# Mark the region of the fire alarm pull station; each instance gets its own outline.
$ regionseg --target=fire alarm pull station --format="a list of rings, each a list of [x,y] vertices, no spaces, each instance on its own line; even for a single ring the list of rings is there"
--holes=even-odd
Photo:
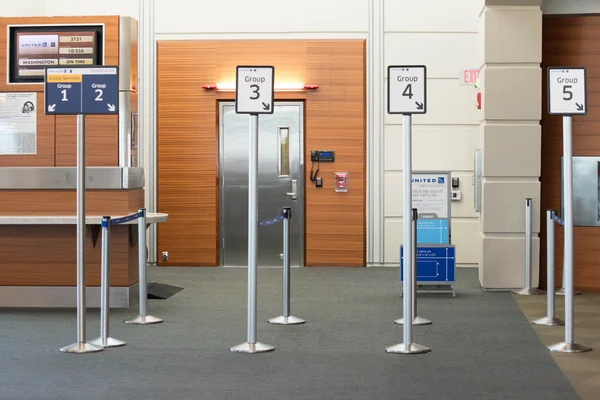
[[[338,192],[348,192],[348,173],[346,172],[335,172],[335,191]]]

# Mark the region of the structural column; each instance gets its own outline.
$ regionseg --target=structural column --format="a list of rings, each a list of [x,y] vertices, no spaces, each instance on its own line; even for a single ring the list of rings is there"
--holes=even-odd
[[[533,240],[532,250],[533,286],[537,287],[539,278],[540,184],[539,179],[541,172],[541,87],[542,23],[541,0],[486,0],[480,15],[481,72],[480,83],[482,98],[482,109],[480,129],[480,145],[483,155],[481,189],[480,237],[481,245],[479,278],[483,287],[489,289],[502,289],[523,287],[525,283],[525,211],[523,206],[525,198],[533,198],[532,222]]]

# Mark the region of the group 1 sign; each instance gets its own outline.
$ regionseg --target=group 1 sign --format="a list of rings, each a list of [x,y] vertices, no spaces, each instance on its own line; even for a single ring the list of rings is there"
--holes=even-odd
[[[47,67],[45,71],[45,102],[44,109],[46,115],[86,115],[119,114],[119,90],[118,67],[106,66],[91,67],[81,66],[77,67],[73,66],[67,68]]]

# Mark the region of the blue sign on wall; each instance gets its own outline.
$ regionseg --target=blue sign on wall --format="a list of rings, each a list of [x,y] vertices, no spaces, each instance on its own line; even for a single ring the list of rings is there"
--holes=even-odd
[[[454,282],[455,278],[455,247],[452,245],[440,245],[438,246],[417,246],[417,252],[416,256],[417,260],[416,265],[417,282]],[[403,246],[401,246],[400,253],[400,279],[402,282],[403,276],[403,263],[404,259],[403,250]]]
[[[73,66],[67,68],[47,67],[45,73],[45,115],[52,115],[118,114],[119,108],[119,90],[118,67],[97,66],[99,67]]]

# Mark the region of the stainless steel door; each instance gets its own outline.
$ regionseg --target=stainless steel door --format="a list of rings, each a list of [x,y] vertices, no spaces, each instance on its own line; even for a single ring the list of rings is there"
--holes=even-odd
[[[258,154],[259,170],[259,205],[258,216],[260,221],[275,217],[281,214],[283,207],[289,207],[293,210],[290,228],[290,262],[292,266],[302,266],[304,261],[304,227],[303,136],[303,104],[298,102],[276,102],[273,115],[259,115],[259,149]],[[220,220],[221,240],[221,265],[226,266],[247,266],[248,230],[248,154],[249,116],[236,114],[234,103],[227,102],[220,105],[220,152],[221,216]],[[267,267],[282,266],[282,222],[272,225],[258,227],[258,266]]]

